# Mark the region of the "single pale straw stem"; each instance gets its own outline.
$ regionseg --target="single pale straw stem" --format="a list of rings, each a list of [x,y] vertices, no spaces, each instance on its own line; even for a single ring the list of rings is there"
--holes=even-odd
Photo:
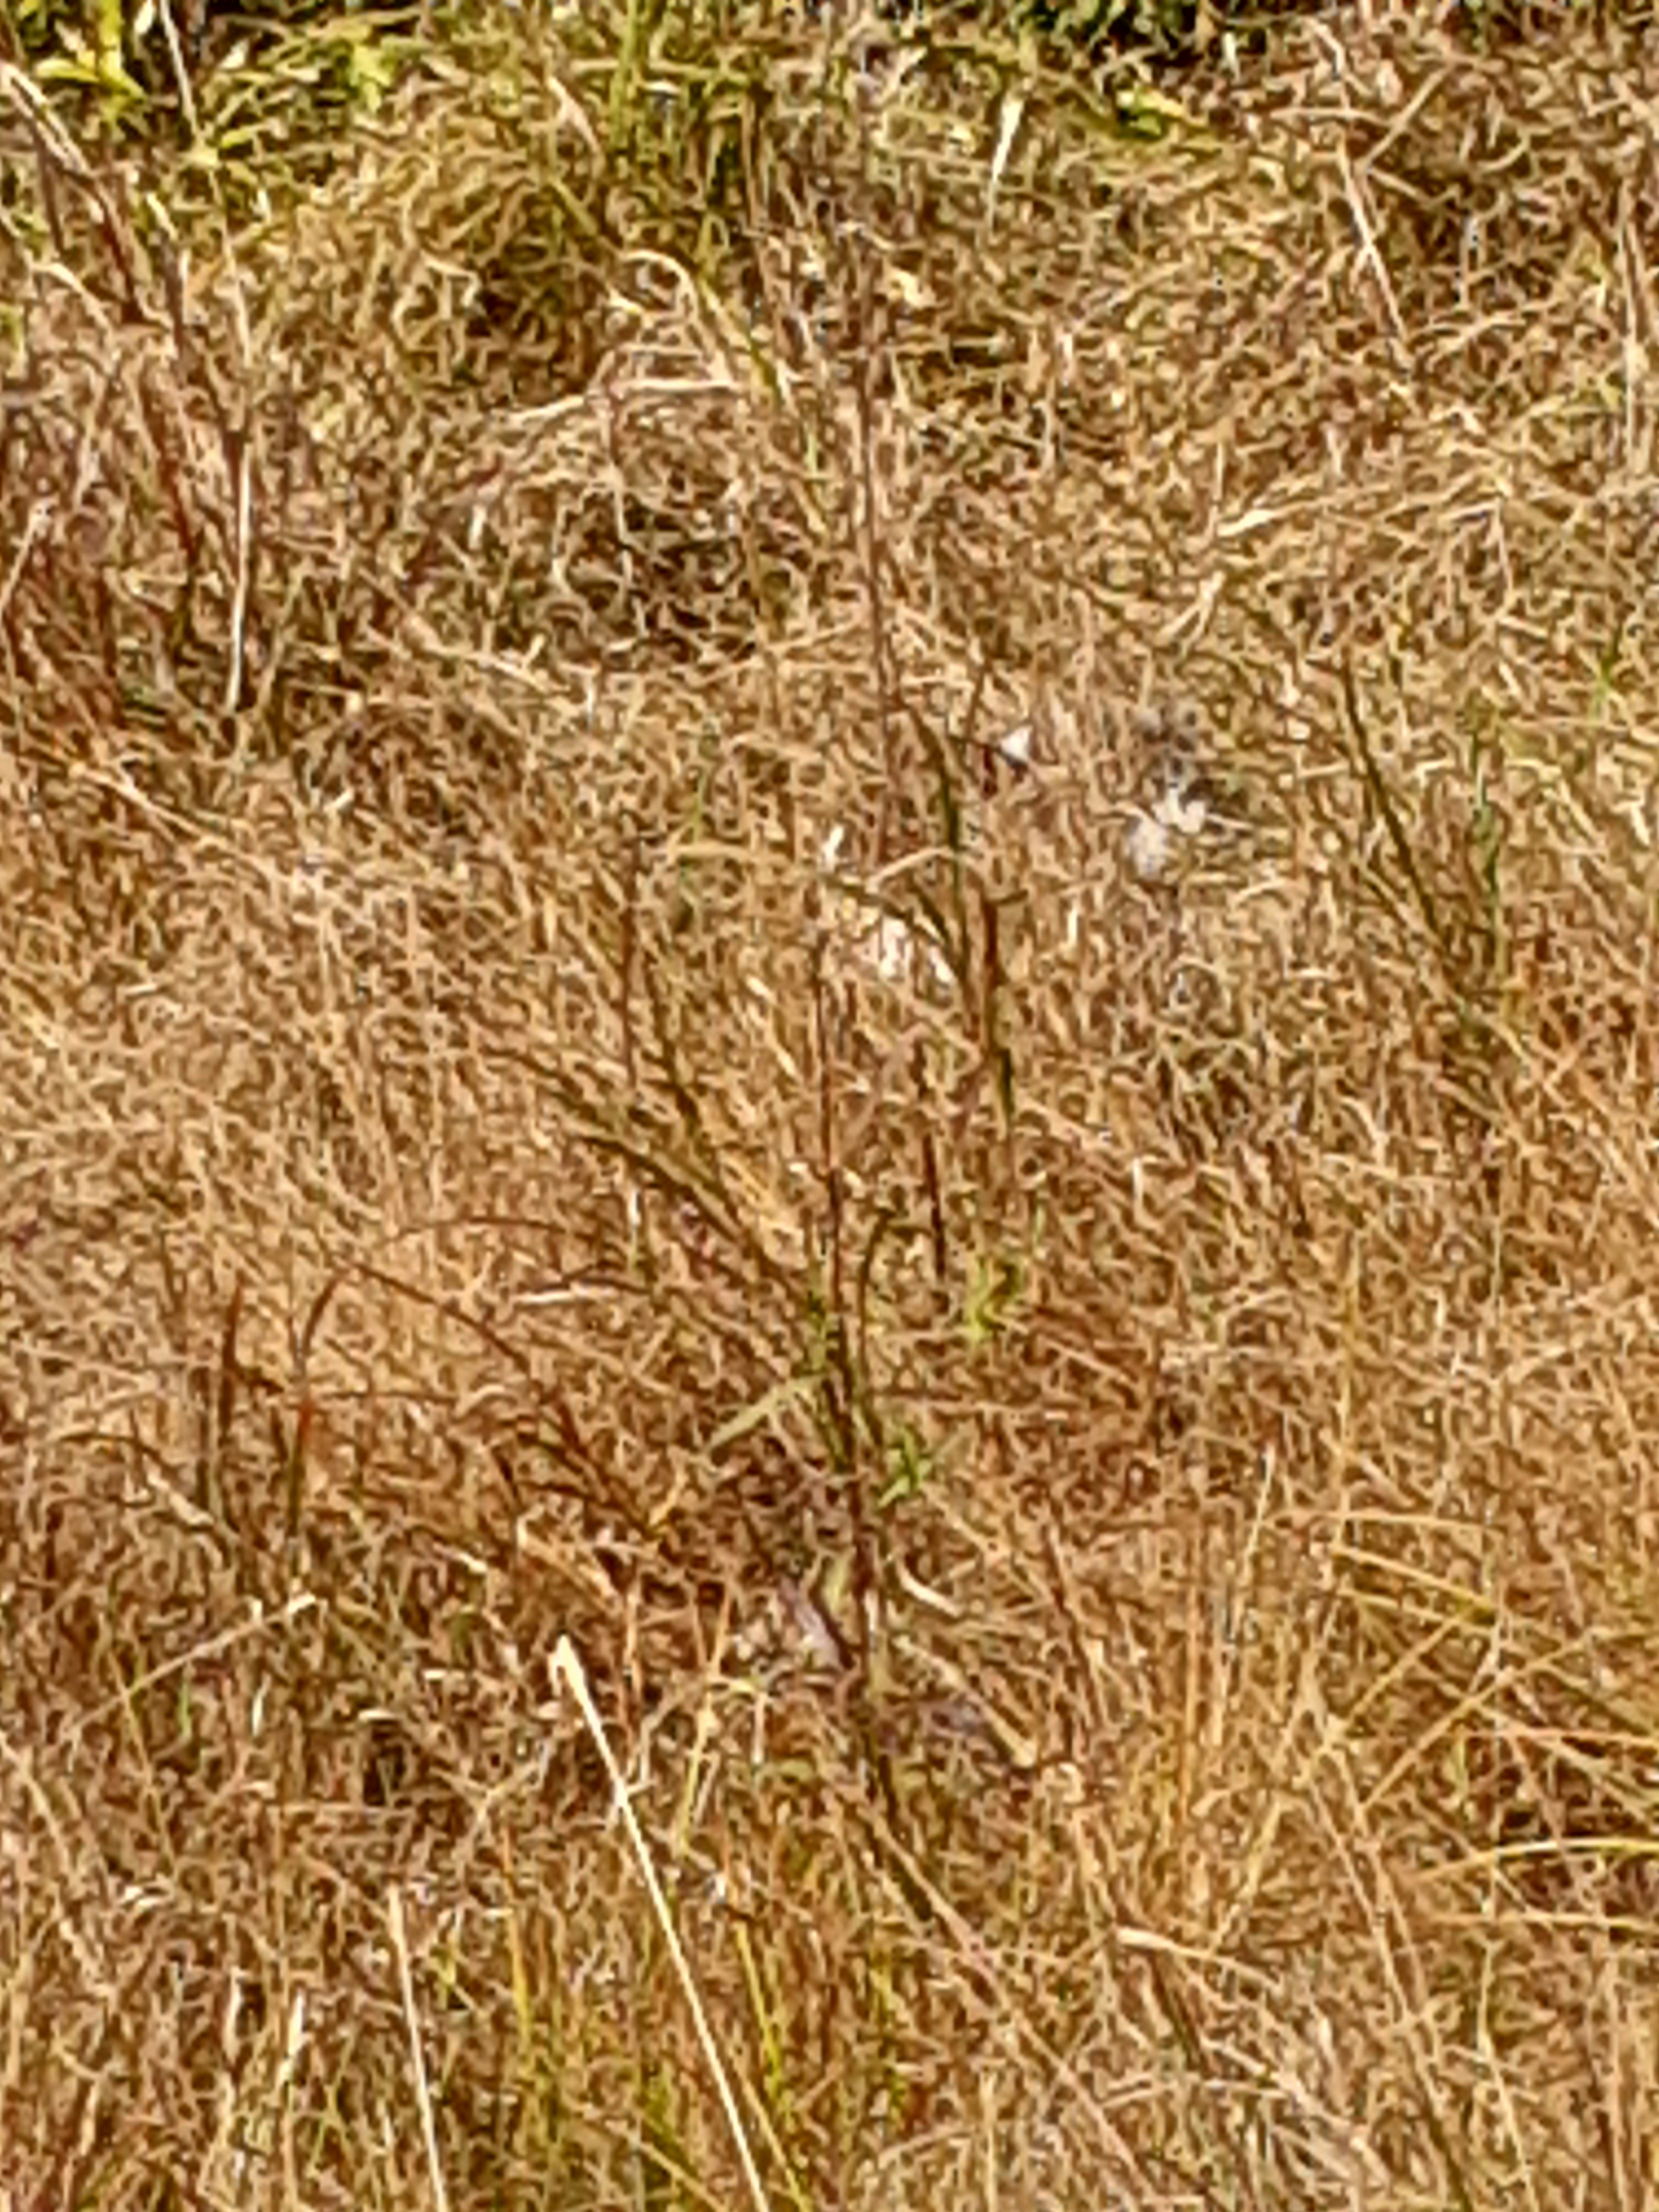
[[[568,1685],[610,1779],[615,1802],[640,1868],[646,1888],[690,2009],[694,2025],[718,2094],[757,2212],[770,2212],[769,2203],[751,2151],[738,2108],[706,2013],[672,1918],[645,1840],[632,1808],[624,1778],[591,1696],[581,1662],[568,1637],[562,1636],[549,1662],[550,1676]]]
[[[448,2203],[439,2154],[418,2020],[416,2015],[400,1889],[394,1884],[388,1893],[387,1914],[398,1967],[401,1996],[409,2033],[416,2096],[436,2212],[448,2212]]]

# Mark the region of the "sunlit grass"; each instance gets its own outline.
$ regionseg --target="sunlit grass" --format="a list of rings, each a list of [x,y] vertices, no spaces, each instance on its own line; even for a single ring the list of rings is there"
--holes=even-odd
[[[1411,9],[1293,22],[1172,76],[940,9],[931,35],[768,7],[307,12],[264,32],[164,10],[120,23],[121,81],[59,70],[41,11],[7,57],[0,525],[0,2189],[22,2203],[1488,2206],[1645,2203],[1654,2180],[1656,1140],[1650,420],[1636,44],[1587,17],[1492,58]]]

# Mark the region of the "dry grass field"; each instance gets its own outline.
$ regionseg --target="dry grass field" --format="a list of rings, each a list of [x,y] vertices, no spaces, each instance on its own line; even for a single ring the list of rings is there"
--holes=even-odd
[[[0,9],[0,2207],[941,2212],[1646,2208],[1659,2196],[1659,36],[1613,8],[1487,11],[1351,0],[1158,70],[939,4],[927,30],[749,0],[290,11],[264,32],[172,0],[72,45],[15,0]]]

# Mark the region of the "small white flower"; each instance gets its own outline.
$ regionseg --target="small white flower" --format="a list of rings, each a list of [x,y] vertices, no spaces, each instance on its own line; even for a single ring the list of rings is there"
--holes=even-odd
[[[1032,756],[1033,735],[1031,725],[1025,721],[1009,730],[1000,741],[996,750],[1003,762],[1017,772],[1022,773],[1030,769]]]
[[[1207,808],[1201,795],[1187,793],[1180,786],[1171,786],[1158,802],[1155,810],[1155,817],[1167,830],[1186,836],[1195,836],[1202,831],[1207,820]]]
[[[937,989],[949,990],[953,979],[950,964],[936,945],[925,933],[917,932],[898,916],[883,911],[863,938],[864,948],[877,974],[890,985],[905,982],[917,971]]]
[[[1170,831],[1159,817],[1136,811],[1127,839],[1127,855],[1135,872],[1143,880],[1153,880],[1161,875],[1168,866],[1170,852]]]
[[[1205,830],[1209,817],[1204,796],[1178,782],[1171,782],[1148,811],[1137,810],[1130,825],[1127,842],[1130,864],[1143,880],[1153,880],[1168,869],[1178,839],[1197,837]]]
[[[878,919],[868,941],[872,950],[876,970],[886,981],[896,982],[903,980],[909,969],[912,937],[907,926],[896,917],[884,914]]]

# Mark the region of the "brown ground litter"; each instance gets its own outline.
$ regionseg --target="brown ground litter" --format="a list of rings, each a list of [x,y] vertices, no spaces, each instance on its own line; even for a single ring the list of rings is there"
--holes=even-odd
[[[951,2207],[1642,2207],[1659,2192],[1659,1054],[1656,1050],[1659,48],[1614,14],[1571,10],[1503,47],[1432,8],[1329,9],[1158,83],[942,15],[933,38],[760,6],[434,9],[423,29],[304,26],[177,82],[156,12],[131,94],[64,84],[14,45],[0,118],[0,2205]],[[570,1681],[570,1651],[628,1788],[636,1850]]]

